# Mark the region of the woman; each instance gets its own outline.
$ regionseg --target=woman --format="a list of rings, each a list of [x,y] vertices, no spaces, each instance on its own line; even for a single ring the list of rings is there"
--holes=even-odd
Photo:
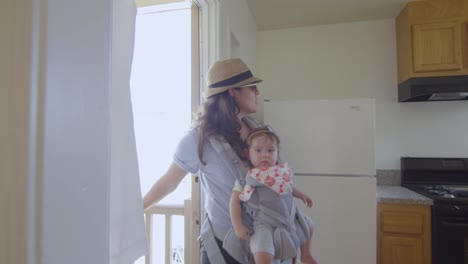
[[[253,76],[251,72],[241,59],[229,59],[214,63],[208,71],[207,82],[207,87],[204,95],[206,99],[196,119],[193,127],[180,141],[174,155],[174,160],[166,172],[152,187],[144,197],[144,209],[148,208],[151,204],[156,203],[175,190],[184,177],[189,173],[199,173],[201,183],[205,196],[205,207],[207,218],[201,229],[202,247],[200,264],[206,264],[210,263],[216,264],[221,263],[218,257],[224,258],[225,263],[237,263],[222,247],[222,241],[231,226],[229,211],[229,202],[232,188],[237,177],[236,173],[245,174],[247,165],[247,161],[243,152],[245,148],[245,140],[255,124],[248,115],[256,112],[259,92],[255,85],[263,80]],[[226,160],[225,156],[221,153],[215,142],[228,143],[235,153],[233,160]],[[214,252],[213,248],[219,249]]]

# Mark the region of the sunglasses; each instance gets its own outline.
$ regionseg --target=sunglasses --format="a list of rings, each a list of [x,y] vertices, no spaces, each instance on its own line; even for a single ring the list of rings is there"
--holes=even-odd
[[[258,92],[257,83],[252,83],[254,84],[249,84],[237,87],[234,89],[240,90],[238,89],[244,88],[248,88],[252,91]]]

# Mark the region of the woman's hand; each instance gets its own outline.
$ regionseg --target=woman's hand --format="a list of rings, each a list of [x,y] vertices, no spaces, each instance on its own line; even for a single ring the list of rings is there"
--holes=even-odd
[[[153,204],[158,202],[169,194],[173,192],[188,173],[177,165],[177,164],[173,162],[168,169],[164,175],[157,181],[143,198],[143,205],[145,210],[149,208]]]

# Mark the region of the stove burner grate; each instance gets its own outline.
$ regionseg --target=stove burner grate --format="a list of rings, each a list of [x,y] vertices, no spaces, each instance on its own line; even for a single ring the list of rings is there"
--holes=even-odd
[[[435,185],[429,185],[427,186],[422,186],[422,192],[432,197],[455,198],[467,198],[468,196],[468,187],[466,186],[457,186]]]

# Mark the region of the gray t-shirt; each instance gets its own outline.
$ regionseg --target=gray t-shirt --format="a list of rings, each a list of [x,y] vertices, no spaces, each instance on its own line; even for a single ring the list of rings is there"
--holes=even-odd
[[[229,202],[236,177],[227,167],[224,160],[218,154],[209,142],[205,142],[203,148],[203,159],[206,163],[206,167],[202,165],[198,156],[198,136],[199,132],[198,128],[193,128],[181,139],[174,155],[174,162],[183,169],[193,174],[199,173],[201,185],[205,196],[205,210],[211,222],[215,236],[222,241],[227,232],[232,227],[229,211]],[[239,162],[239,166],[246,167],[247,162]],[[207,232],[207,226],[203,226],[201,233]]]

